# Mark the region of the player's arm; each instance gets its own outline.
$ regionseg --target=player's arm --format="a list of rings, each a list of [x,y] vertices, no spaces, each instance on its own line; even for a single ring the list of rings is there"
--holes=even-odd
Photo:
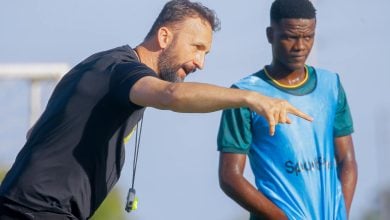
[[[130,92],[130,100],[134,103],[143,106],[147,106],[179,112],[190,112],[195,113],[211,112],[223,109],[229,108],[248,107],[259,114],[264,116],[270,124],[270,133],[273,134],[275,130],[275,125],[279,123],[290,123],[287,113],[293,114],[308,120],[312,120],[311,117],[300,111],[286,101],[278,99],[267,97],[255,92],[243,90],[226,88],[203,83],[172,83],[164,81],[154,77],[147,76],[140,79],[134,84]]]
[[[234,200],[244,208],[253,214],[257,216],[262,217],[266,219],[287,219],[283,211],[274,204],[260,192],[243,176],[246,160],[246,154],[228,153],[220,152],[219,177],[220,185],[222,189],[228,196]]]
[[[338,169],[339,178],[340,178],[345,201],[348,215],[350,209],[354,194],[357,181],[358,174],[357,165],[355,158],[354,148],[352,138],[350,134],[346,136],[338,137],[335,138],[336,154]]]

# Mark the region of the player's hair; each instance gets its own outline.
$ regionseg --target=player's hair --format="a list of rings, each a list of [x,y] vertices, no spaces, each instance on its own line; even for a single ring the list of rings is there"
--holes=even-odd
[[[152,26],[150,30],[145,39],[147,39],[153,36],[157,33],[158,29],[163,26],[178,23],[183,21],[187,18],[192,17],[199,17],[209,23],[213,31],[217,31],[220,30],[220,21],[215,12],[198,2],[191,2],[188,0],[172,0],[167,2]]]
[[[271,8],[270,13],[271,22],[275,22],[277,23],[282,19],[298,18],[311,19],[316,18],[316,10],[310,0],[275,0],[272,4]]]

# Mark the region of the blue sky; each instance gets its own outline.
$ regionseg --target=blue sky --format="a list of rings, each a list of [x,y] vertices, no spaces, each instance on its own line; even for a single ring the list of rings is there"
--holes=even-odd
[[[377,206],[376,192],[390,183],[390,174],[384,170],[390,165],[386,156],[390,154],[390,100],[387,95],[390,78],[388,67],[390,56],[390,33],[388,29],[390,22],[390,2],[385,0],[359,1],[345,0],[341,1],[333,0],[317,1],[318,21],[315,47],[308,63],[338,72],[347,93],[355,124],[354,142],[359,168],[359,181],[350,219],[360,219],[366,209]],[[139,210],[129,215],[129,219],[180,219],[195,220],[199,219],[230,220],[246,219],[247,213],[222,193],[217,180],[218,154],[216,150],[216,135],[221,112],[206,114],[184,114],[148,109],[145,116],[136,184],[137,192],[140,198]],[[108,0],[97,1],[85,0],[51,1],[47,0],[29,1],[16,0],[0,2],[0,63],[29,62],[65,62],[72,66],[91,54],[99,51],[126,44],[134,46],[141,42],[165,2],[160,0],[142,1]],[[205,0],[201,2],[215,10],[222,21],[222,30],[215,34],[212,50],[206,59],[206,68],[189,77],[186,81],[197,81],[229,86],[237,80],[260,69],[271,61],[270,47],[265,38],[265,29],[269,22],[270,0],[222,1]],[[0,83],[0,101],[4,104],[0,111],[0,164],[9,165],[24,142],[25,133],[28,128],[28,83],[9,81]],[[127,160],[118,186],[126,193],[130,180],[133,141],[130,141],[127,150]],[[51,87],[44,88],[45,98],[49,94]],[[247,177],[252,178],[248,168]]]

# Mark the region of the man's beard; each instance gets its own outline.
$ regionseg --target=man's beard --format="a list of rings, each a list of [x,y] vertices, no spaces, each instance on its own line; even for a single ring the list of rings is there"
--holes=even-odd
[[[158,66],[160,77],[163,80],[171,82],[181,82],[184,80],[177,75],[177,71],[180,69],[181,65],[175,64],[174,61],[177,58],[173,55],[172,46],[169,46],[159,55],[158,60]]]

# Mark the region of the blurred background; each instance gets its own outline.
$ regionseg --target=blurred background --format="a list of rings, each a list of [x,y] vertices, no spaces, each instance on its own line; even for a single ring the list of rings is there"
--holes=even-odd
[[[390,219],[390,174],[388,170],[390,150],[390,101],[388,97],[390,78],[389,66],[390,54],[390,30],[390,2],[386,0],[356,1],[349,0],[316,0],[317,22],[316,43],[308,64],[332,70],[339,73],[348,97],[354,120],[355,131],[353,135],[359,170],[359,178],[351,213],[351,219],[362,220]],[[227,197],[219,188],[217,173],[219,155],[216,149],[216,136],[219,124],[220,112],[205,114],[181,114],[149,108],[145,113],[135,186],[139,200],[138,210],[129,214],[124,211],[125,198],[131,182],[131,172],[135,138],[128,143],[126,163],[120,181],[110,197],[93,219],[174,220],[184,219],[189,220],[209,219],[218,220],[248,220],[248,213]],[[93,53],[126,44],[134,47],[142,41],[166,1],[158,0],[139,1],[123,0],[80,1],[76,0],[59,1],[33,0],[0,1],[0,72],[13,72],[8,67],[21,68],[33,64],[50,68],[57,65],[60,74]],[[217,1],[201,0],[203,4],[215,10],[222,22],[222,29],[215,34],[212,50],[206,59],[206,68],[188,77],[187,81],[205,82],[228,87],[237,80],[260,69],[271,61],[271,50],[265,36],[265,29],[269,23],[269,10],[272,0]],[[45,106],[56,81],[50,77],[46,80],[27,80],[1,75],[0,82],[0,157],[1,176],[9,169],[25,140],[25,135],[31,124],[30,108],[37,110]],[[38,95],[39,106],[35,106],[30,100]],[[251,172],[247,166],[247,177],[252,180]]]

